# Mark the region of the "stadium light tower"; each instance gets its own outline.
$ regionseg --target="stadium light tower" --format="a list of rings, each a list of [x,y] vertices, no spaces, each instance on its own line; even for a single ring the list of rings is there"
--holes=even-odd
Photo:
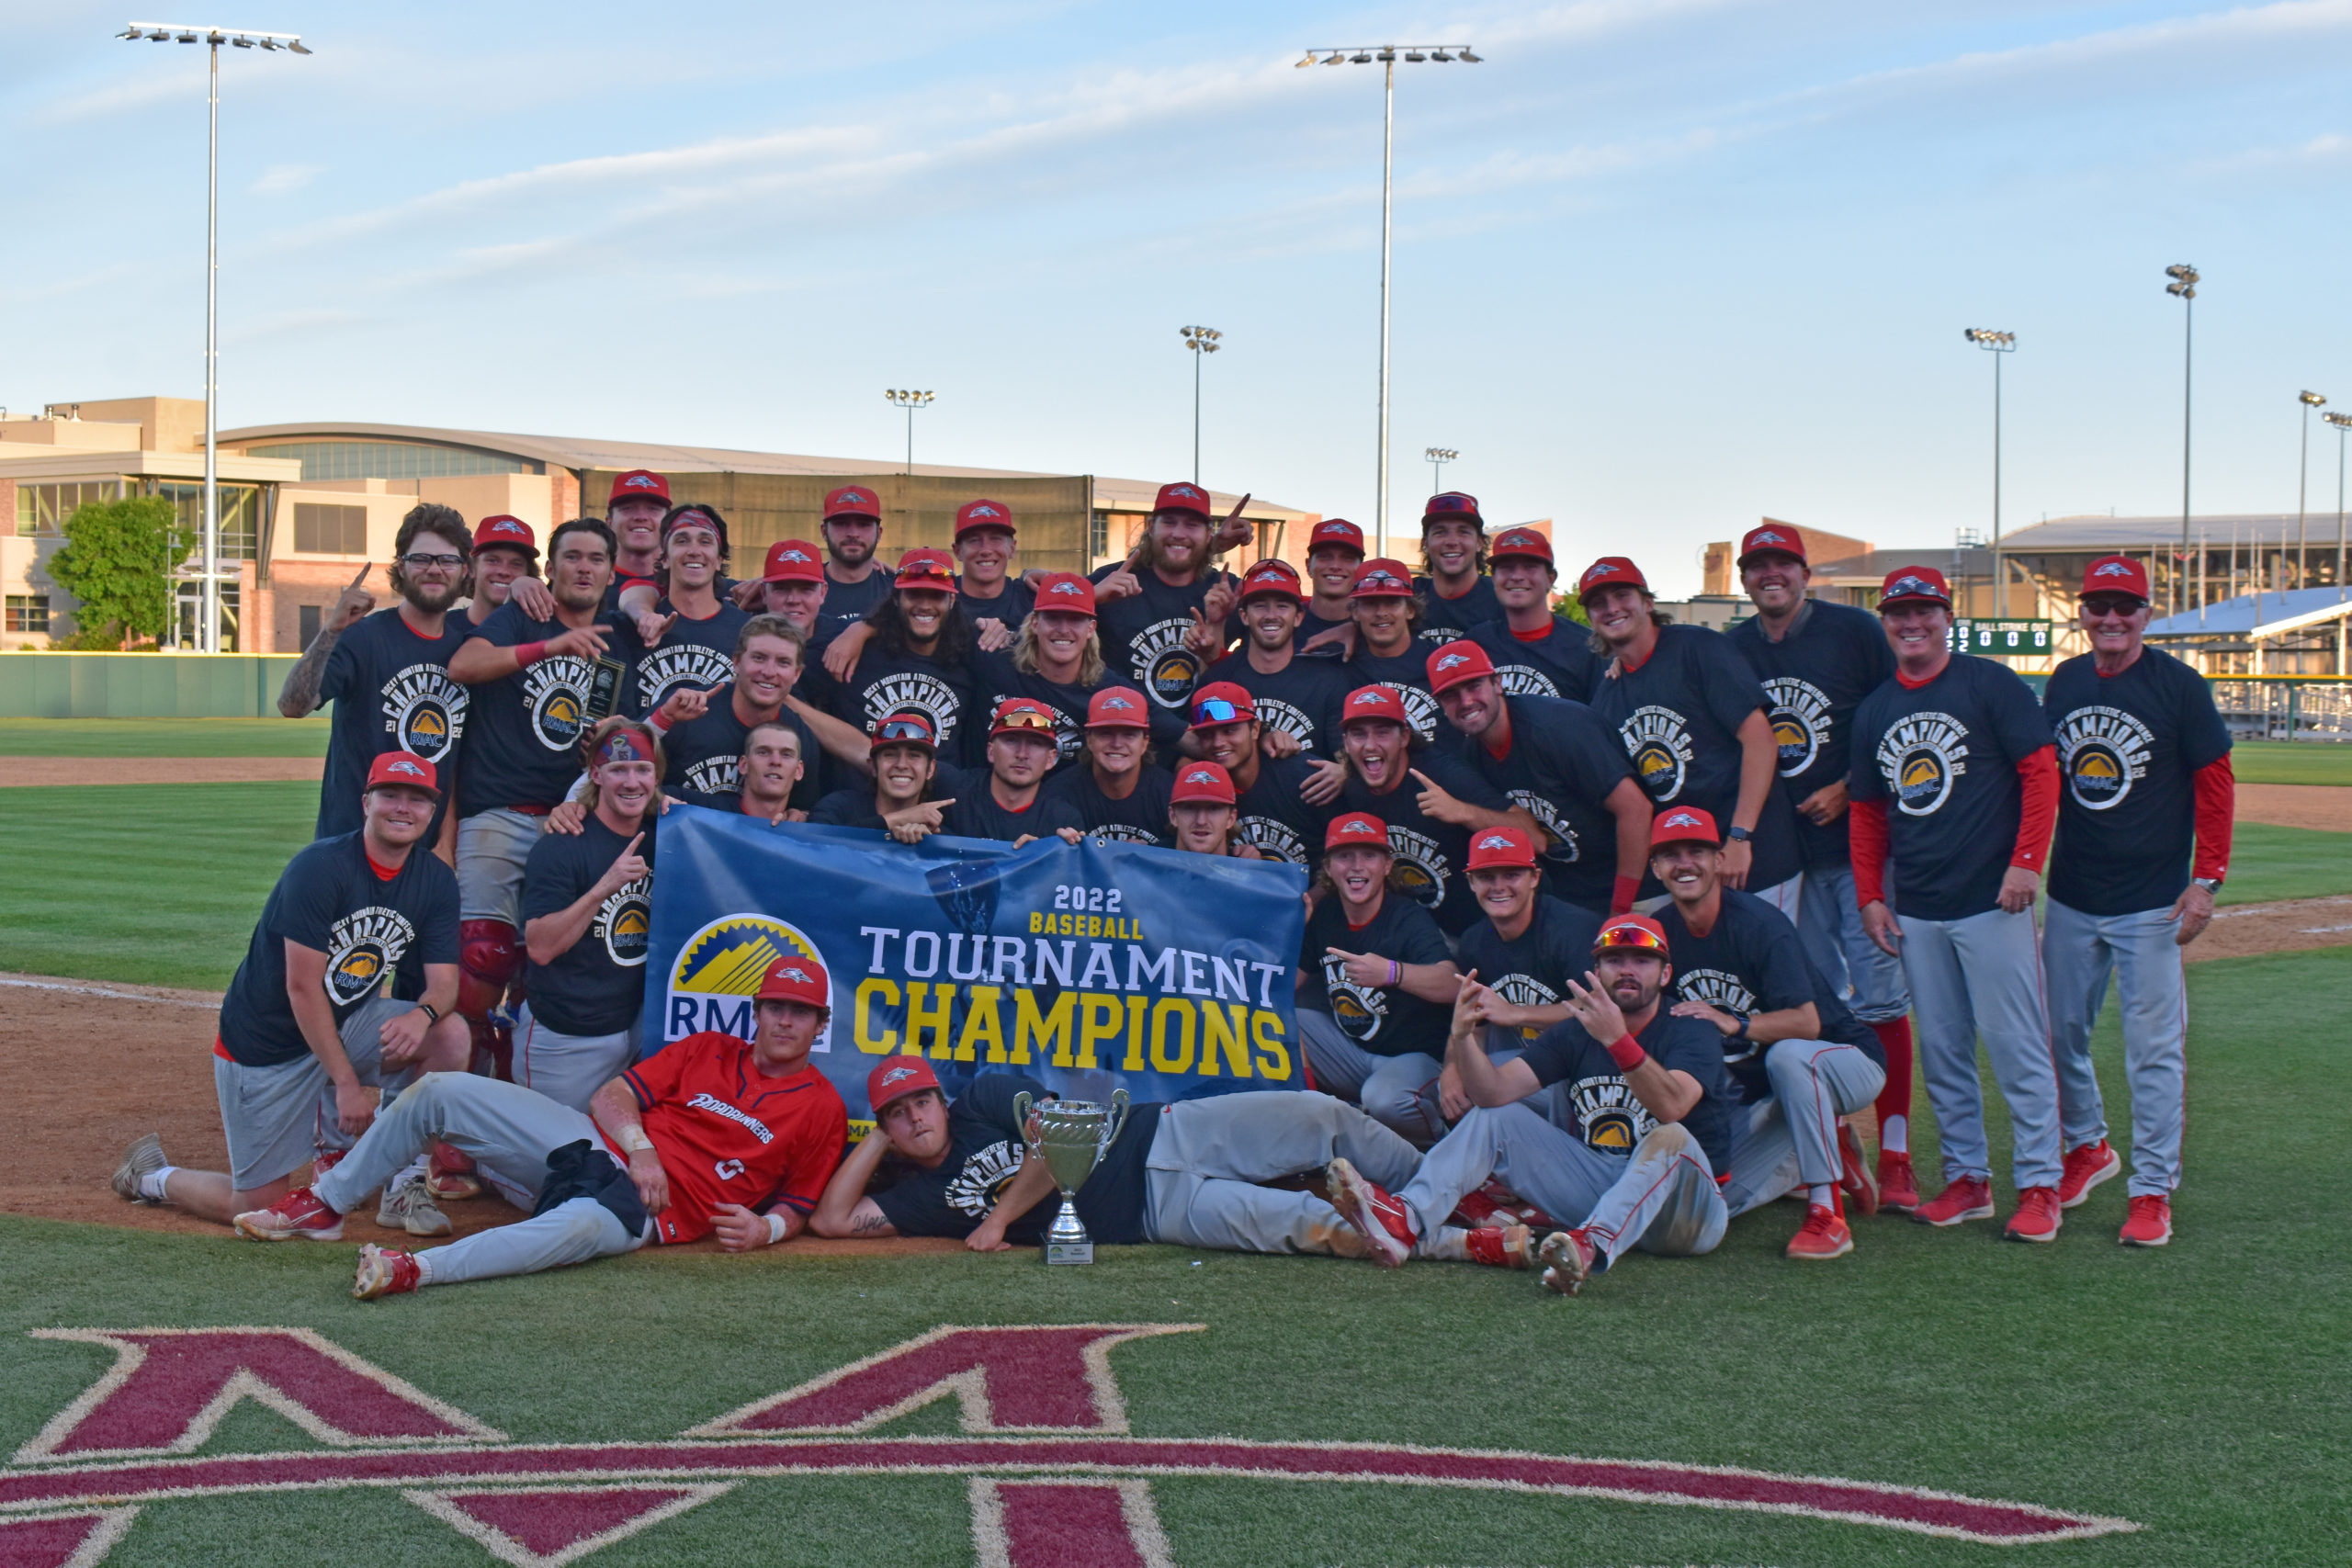
[[[2346,435],[2352,431],[2352,414],[2330,412],[2323,416],[2324,423],[2336,429],[2339,438],[2338,546],[2336,573],[2340,602],[2346,597],[2346,560],[2345,463]]]
[[[219,50],[224,42],[235,48],[311,54],[299,35],[132,21],[118,37],[124,39],[207,45],[209,50],[208,148],[207,320],[205,379],[206,427],[198,650],[220,652],[220,540],[217,465],[218,276],[218,158]]]
[[[1192,481],[1196,487],[1200,482],[1201,414],[1201,364],[1204,355],[1217,352],[1222,334],[1217,329],[1189,324],[1180,329],[1187,348],[1192,352],[1195,366],[1194,446]]]
[[[2191,401],[2192,384],[2193,303],[2200,276],[2192,265],[2177,264],[2165,269],[2169,281],[2165,292],[2184,301],[2184,406],[2182,562],[2186,561],[2189,547],[2190,513]],[[2177,608],[2186,608],[2184,574],[2176,571],[2176,586],[2179,589]]]
[[[1994,423],[1992,563],[1995,578],[1995,613],[1996,619],[2006,615],[2006,570],[2000,553],[2002,532],[2001,505],[2002,419],[2001,364],[2004,357],[2016,350],[2015,333],[1972,327],[1964,330],[1965,340],[1994,355]]]
[[[1435,446],[1425,448],[1424,458],[1432,465],[1432,493],[1442,493],[1442,472],[1444,464],[1459,459],[1458,450]]]
[[[2327,400],[2321,394],[2306,389],[2299,392],[2299,401],[2301,406],[2301,430],[2299,477],[2298,545],[2295,586],[2300,589],[2307,585],[2306,546],[2306,514],[2308,468],[2309,420],[2312,410],[2324,405]]]
[[[1375,534],[1377,554],[1386,556],[1389,504],[1390,274],[1393,226],[1394,66],[1400,57],[1408,62],[1483,62],[1467,45],[1418,46],[1381,45],[1338,49],[1310,48],[1295,66],[1383,63],[1385,71],[1384,165],[1379,334],[1378,455],[1376,476]]]
[[[912,465],[912,423],[914,411],[928,405],[935,399],[932,390],[909,390],[893,389],[886,390],[886,400],[893,405],[905,410],[907,418],[907,449],[906,472],[911,478]]]

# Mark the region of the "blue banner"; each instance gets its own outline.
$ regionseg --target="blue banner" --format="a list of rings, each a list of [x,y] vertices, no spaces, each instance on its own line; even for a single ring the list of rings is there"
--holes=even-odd
[[[769,964],[790,953],[817,956],[828,972],[833,1012],[811,1058],[841,1091],[854,1123],[869,1121],[865,1085],[873,1064],[888,1054],[924,1055],[952,1096],[978,1072],[1017,1068],[1069,1097],[1102,1100],[1117,1086],[1140,1103],[1233,1088],[1304,1088],[1293,979],[1304,930],[1302,867],[1088,840],[1074,847],[1052,835],[1017,850],[999,842],[938,836],[910,848],[861,829],[780,824],[680,806],[661,821],[643,1033],[648,1053],[700,1030],[752,1035],[751,998]]]

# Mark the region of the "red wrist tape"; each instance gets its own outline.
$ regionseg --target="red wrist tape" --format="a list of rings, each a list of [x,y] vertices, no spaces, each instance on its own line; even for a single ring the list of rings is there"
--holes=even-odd
[[[1646,1053],[1634,1038],[1629,1034],[1604,1046],[1621,1072],[1632,1072],[1646,1059]]]
[[[1612,917],[1631,912],[1636,898],[1641,883],[1641,877],[1620,874],[1614,878],[1611,904],[1611,913]]]
[[[545,657],[547,643],[543,640],[515,646],[514,650],[518,668],[526,668]]]

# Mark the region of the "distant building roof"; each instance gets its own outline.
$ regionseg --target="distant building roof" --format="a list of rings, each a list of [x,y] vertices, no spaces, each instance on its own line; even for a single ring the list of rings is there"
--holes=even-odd
[[[2098,550],[2130,551],[2179,544],[2182,520],[2175,515],[2122,517],[2089,515],[2052,519],[2007,533],[2002,542],[2003,553]],[[2234,531],[2242,542],[2293,545],[2299,524],[2293,513],[2191,515],[2189,526],[2192,542],[2201,534],[2208,547],[2224,547]],[[2337,521],[2332,508],[2324,513],[2315,509],[2307,514],[2303,529],[2313,548],[2324,540],[2333,545]]]
[[[2240,596],[2151,622],[2143,635],[2162,637],[2277,636],[2352,615],[2352,598],[2342,589],[2334,585]]]
[[[1887,574],[1903,566],[1930,566],[1948,573],[1969,577],[1990,577],[1992,570],[1991,551],[1980,547],[1940,547],[1880,549],[1838,560],[1815,562],[1810,571],[1815,579],[1849,578],[1882,581]],[[1956,569],[1953,564],[1955,554],[1960,561]]]

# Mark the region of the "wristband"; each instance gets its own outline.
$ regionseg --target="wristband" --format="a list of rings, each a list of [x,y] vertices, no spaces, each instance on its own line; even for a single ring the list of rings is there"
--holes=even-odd
[[[526,668],[545,657],[547,649],[547,642],[543,640],[515,646],[513,651],[516,660],[518,669]]]
[[[651,1151],[655,1148],[652,1142],[640,1124],[624,1128],[618,1138],[625,1150],[630,1154]]]
[[[1604,1046],[1621,1072],[1632,1072],[1646,1059],[1646,1053],[1630,1034]]]
[[[440,1021],[442,1014],[429,1003],[419,1001],[416,1005],[418,1010],[427,1016],[429,1025],[435,1025]]]
[[[1401,982],[1401,964],[1398,961],[1391,960],[1391,976],[1388,984],[1392,988]]]
[[[1736,1040],[1746,1041],[1748,1037],[1751,1021],[1749,1017],[1744,1016],[1738,1019],[1737,1027],[1731,1037]]]
[[[1611,913],[1613,917],[1632,912],[1641,883],[1641,877],[1620,874],[1614,878],[1611,905]]]
[[[777,1245],[785,1239],[786,1232],[786,1222],[780,1214],[771,1212],[764,1216],[768,1231],[768,1245]]]

